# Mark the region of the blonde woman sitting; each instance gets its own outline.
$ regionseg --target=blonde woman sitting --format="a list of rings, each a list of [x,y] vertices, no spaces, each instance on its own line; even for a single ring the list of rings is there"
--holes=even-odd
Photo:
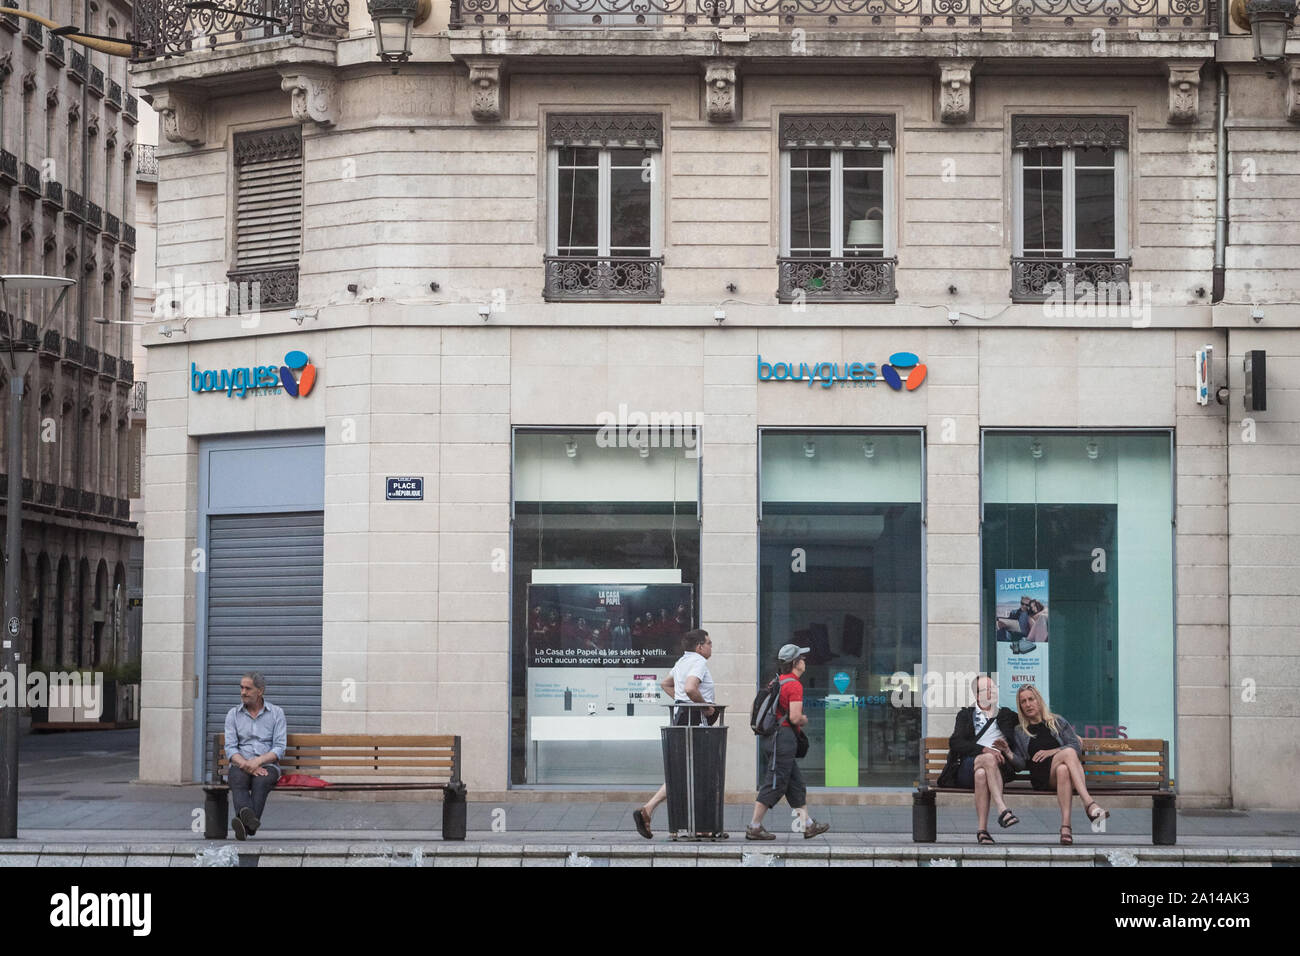
[[[1110,815],[1092,799],[1086,786],[1084,770],[1081,762],[1082,744],[1070,723],[1048,709],[1041,695],[1033,685],[1026,685],[1017,692],[1018,725],[1016,729],[1016,751],[1025,755],[1033,789],[1043,791],[1055,789],[1063,820],[1060,830],[1060,843],[1067,846],[1073,843],[1070,821],[1072,794],[1078,792],[1090,822]]]

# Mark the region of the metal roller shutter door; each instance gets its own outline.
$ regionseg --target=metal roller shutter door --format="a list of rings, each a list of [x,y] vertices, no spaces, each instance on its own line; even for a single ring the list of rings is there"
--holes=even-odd
[[[238,687],[241,673],[259,670],[267,680],[267,698],[284,709],[289,732],[320,732],[321,720],[322,664],[323,520],[321,511],[290,514],[211,516],[208,540],[207,694],[207,739],[223,729],[226,712],[239,703]]]

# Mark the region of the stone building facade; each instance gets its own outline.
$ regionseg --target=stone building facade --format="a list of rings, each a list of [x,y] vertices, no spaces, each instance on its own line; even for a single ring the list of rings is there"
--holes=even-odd
[[[135,137],[140,101],[130,94],[126,61],[72,43],[32,20],[6,15],[0,18],[0,273],[72,276],[78,281],[43,328],[37,328],[42,303],[10,297],[10,308],[27,307],[22,334],[37,343],[39,356],[27,378],[23,436],[22,661],[47,666],[115,667],[139,658],[138,625],[130,638],[127,591],[130,566],[143,549],[130,515],[128,492],[130,393],[134,377],[131,328],[119,323],[131,321],[132,277],[136,242],[134,225]],[[58,24],[78,24],[95,33],[122,37],[131,27],[131,4],[55,0],[24,7]]]
[[[886,703],[899,682],[1012,668],[1014,655],[1040,654],[1038,680],[1089,735],[1168,740],[1182,806],[1294,807],[1296,685],[1297,536],[1300,532],[1300,325],[1293,231],[1296,69],[1254,64],[1248,38],[1199,3],[1019,16],[992,0],[950,16],[924,3],[846,4],[841,16],[748,0],[721,21],[668,1],[639,18],[601,0],[550,19],[513,0],[435,5],[396,72],[378,61],[365,9],[334,6],[295,34],[234,38],[234,20],[195,22],[171,36],[153,4],[137,4],[137,34],[152,45],[132,73],[159,113],[158,280],[224,288],[259,307],[190,311],[170,338],[150,332],[142,779],[197,780],[239,661],[259,661],[304,731],[460,734],[470,791],[651,787],[657,782],[654,678],[662,678],[673,614],[710,630],[718,698],[743,711],[781,642],[812,642],[814,800],[907,801],[921,735],[946,735],[965,692]],[[1010,571],[1041,576],[1056,653],[1006,640]],[[727,790],[744,800],[760,770],[742,720],[734,720]],[[1244,408],[1245,360],[1267,354],[1267,407]],[[625,667],[570,667],[552,643],[579,659],[661,642]],[[613,608],[644,599],[654,626]]]

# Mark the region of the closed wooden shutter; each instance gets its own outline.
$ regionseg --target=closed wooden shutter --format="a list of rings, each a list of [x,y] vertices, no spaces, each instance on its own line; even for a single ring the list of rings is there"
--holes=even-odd
[[[237,187],[235,271],[245,271],[297,265],[301,249],[303,172],[300,127],[285,128],[235,135]]]
[[[208,736],[223,729],[227,710],[239,704],[239,676],[248,671],[260,671],[267,680],[266,698],[284,709],[289,733],[321,731],[323,556],[323,516],[320,511],[284,514],[213,515],[209,520],[206,723]]]

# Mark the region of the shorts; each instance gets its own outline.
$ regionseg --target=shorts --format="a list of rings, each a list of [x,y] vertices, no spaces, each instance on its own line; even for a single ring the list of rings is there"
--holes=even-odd
[[[795,733],[790,727],[781,725],[775,734],[762,740],[762,776],[757,801],[771,809],[783,796],[792,809],[799,809],[806,805],[807,790],[795,756],[797,745]]]

